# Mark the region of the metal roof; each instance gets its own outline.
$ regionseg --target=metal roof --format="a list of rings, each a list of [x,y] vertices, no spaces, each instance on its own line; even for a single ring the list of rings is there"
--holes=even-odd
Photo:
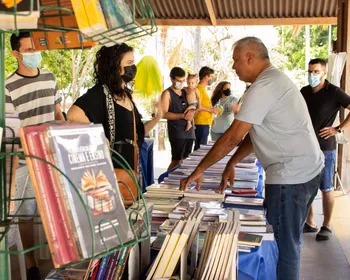
[[[230,25],[241,24],[263,24],[263,22],[269,22],[273,24],[280,22],[279,24],[307,24],[324,23],[322,24],[336,23],[337,11],[337,0],[149,0],[154,12],[158,25]]]

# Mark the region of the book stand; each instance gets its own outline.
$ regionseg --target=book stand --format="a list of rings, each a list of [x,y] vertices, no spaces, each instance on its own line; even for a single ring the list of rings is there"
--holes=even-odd
[[[11,190],[7,187],[6,178],[6,166],[5,161],[6,157],[12,158],[17,157],[23,158],[29,156],[16,152],[5,153],[5,145],[16,145],[20,144],[18,138],[12,138],[2,139],[0,154],[0,266],[0,279],[5,280],[9,279],[8,262],[9,255],[21,255],[47,245],[46,242],[25,250],[19,251],[12,251],[8,250],[7,235],[11,226],[19,223],[16,218],[21,216],[12,213],[11,215],[9,210],[11,202],[21,202],[25,199],[13,199],[10,194]],[[38,23],[38,28],[24,31],[30,31],[33,37],[36,32],[44,32],[46,40],[46,47],[43,49],[63,49],[76,48],[81,49],[92,46],[84,45],[84,40],[80,39],[80,44],[72,48],[65,38],[69,32],[74,33],[81,38],[84,38],[78,27],[67,27],[64,23],[68,16],[75,18],[70,1],[59,1],[39,0],[39,5],[40,15]],[[91,37],[92,41],[104,44],[113,44],[123,42],[140,37],[153,34],[157,31],[154,13],[148,0],[132,0],[130,5],[132,16],[132,21],[128,24],[110,29],[104,32]],[[129,222],[135,238],[128,242],[97,255],[93,253],[93,258],[99,258],[114,252],[133,245],[149,238],[150,234],[149,223],[150,225],[150,219],[142,193],[142,191],[139,187],[137,200],[135,209],[132,210],[129,215]],[[0,17],[4,14],[13,16],[12,20],[15,28],[12,30],[0,30],[0,126],[5,134],[5,94],[4,90],[5,74],[5,33],[17,33],[20,31],[18,27],[18,14],[16,1],[14,1],[14,6],[11,12],[0,12]],[[146,230],[141,234],[136,234],[133,226],[134,216],[143,220]],[[49,36],[51,32],[60,33],[62,39],[62,46],[58,47],[50,42]],[[35,0],[28,0],[30,8],[27,15],[21,14],[28,17],[33,10]],[[113,151],[117,158],[112,159],[123,162],[122,156]],[[49,164],[65,176],[58,168],[42,159],[36,158]],[[124,164],[126,170],[131,168]],[[79,194],[76,187],[72,185],[77,193]],[[136,178],[132,177],[137,185]],[[51,19],[55,19],[54,24]],[[27,199],[36,199],[34,198],[24,198]],[[54,1],[56,5],[52,6]],[[144,211],[142,215],[139,212]]]

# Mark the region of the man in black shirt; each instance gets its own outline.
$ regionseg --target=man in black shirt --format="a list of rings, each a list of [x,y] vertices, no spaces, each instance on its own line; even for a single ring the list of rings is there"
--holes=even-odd
[[[309,85],[302,88],[301,92],[306,101],[311,118],[321,149],[324,153],[325,159],[325,167],[323,173],[323,177],[321,181],[320,190],[322,191],[322,195],[324,218],[323,224],[320,230],[316,236],[316,240],[328,240],[331,236],[331,228],[330,223],[334,204],[333,181],[334,172],[336,144],[335,135],[341,132],[350,125],[350,113],[347,117],[339,126],[333,127],[334,121],[341,107],[350,109],[350,96],[346,94],[343,90],[326,80],[326,60],[316,58],[310,61],[308,67],[308,77]],[[313,207],[311,207],[304,228],[304,232],[317,232],[318,230],[314,218]]]

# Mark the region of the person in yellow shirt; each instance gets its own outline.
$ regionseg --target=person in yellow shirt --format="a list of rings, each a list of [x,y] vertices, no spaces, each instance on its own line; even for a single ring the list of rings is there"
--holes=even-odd
[[[205,145],[208,141],[209,129],[212,123],[213,119],[212,114],[217,114],[219,109],[212,107],[210,98],[206,90],[206,87],[211,85],[214,81],[214,70],[206,66],[205,66],[200,69],[199,73],[199,77],[200,81],[197,87],[199,91],[200,95],[200,105],[197,114],[194,119],[196,130],[195,128],[195,133],[196,137],[194,150],[199,149],[201,144]]]

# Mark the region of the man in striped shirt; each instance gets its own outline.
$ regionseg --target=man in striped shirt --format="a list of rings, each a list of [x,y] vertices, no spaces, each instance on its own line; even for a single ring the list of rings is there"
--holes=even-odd
[[[17,58],[18,68],[5,82],[6,113],[18,115],[21,127],[32,125],[36,125],[55,120],[64,120],[60,105],[62,99],[58,91],[56,79],[51,72],[38,68],[41,61],[41,53],[35,50],[32,40],[29,33],[23,32],[18,35],[12,34],[11,41],[12,54]],[[34,245],[34,228],[32,223],[33,218],[29,218],[25,223],[19,225],[24,250]],[[26,254],[27,276],[27,280],[40,280],[40,272],[37,266],[34,256],[34,250]],[[32,217],[36,211],[36,205],[35,201],[27,200],[22,205],[23,212],[21,213]],[[32,187],[30,183],[26,188],[24,196],[33,196]]]

